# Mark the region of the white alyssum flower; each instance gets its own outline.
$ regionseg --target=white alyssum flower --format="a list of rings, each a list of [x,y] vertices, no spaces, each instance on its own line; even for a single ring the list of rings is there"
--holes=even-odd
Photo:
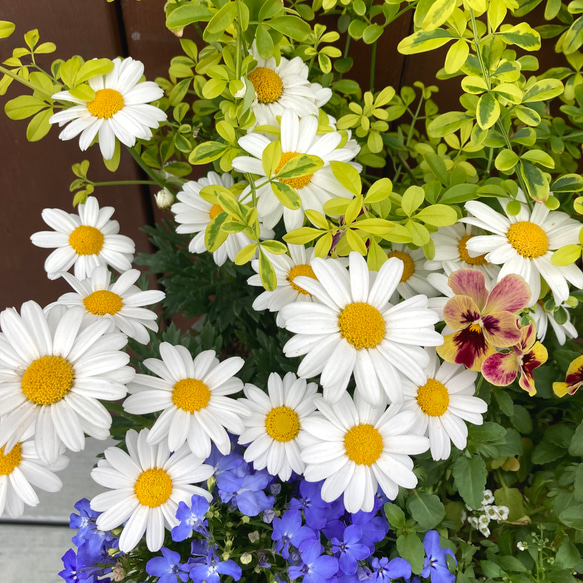
[[[134,242],[128,237],[119,234],[119,222],[110,219],[115,210],[112,206],[100,208],[96,198],[90,196],[85,203],[78,206],[78,215],[58,209],[43,209],[42,216],[44,222],[55,231],[39,231],[31,236],[32,243],[38,247],[55,249],[46,260],[45,267],[49,279],[56,279],[73,266],[75,276],[80,279],[90,276],[94,268],[100,265],[109,265],[118,271],[122,272],[130,270],[135,250]]]
[[[120,332],[107,333],[111,322],[100,321],[84,326],[84,309],[73,307],[56,306],[47,315],[33,300],[22,304],[20,315],[13,307],[0,312],[0,391],[2,395],[0,402],[0,445],[5,445],[8,453],[32,428],[39,457],[47,463],[55,463],[61,453],[62,443],[71,451],[81,451],[85,444],[85,434],[101,440],[108,438],[112,417],[100,400],[116,401],[123,398],[127,391],[125,384],[132,380],[135,373],[128,365],[129,357],[123,350],[128,338]]]
[[[156,332],[158,328],[156,312],[142,307],[159,302],[164,299],[165,293],[159,290],[151,290],[143,291],[133,284],[140,278],[141,273],[134,269],[124,272],[112,285],[111,280],[111,272],[104,266],[99,266],[94,270],[89,278],[81,280],[68,273],[64,273],[63,277],[75,291],[61,296],[52,306],[48,306],[49,311],[54,305],[81,306],[85,311],[87,322],[93,322],[103,318],[110,322],[110,331],[119,330],[142,344],[147,344],[149,340],[148,329]]]
[[[470,254],[478,255],[485,254],[485,259],[490,263],[503,265],[497,277],[499,282],[504,276],[513,273],[522,276],[529,285],[531,292],[530,306],[534,305],[540,297],[542,276],[551,289],[556,303],[561,304],[569,298],[569,283],[580,289],[583,285],[583,273],[577,265],[558,266],[552,265],[551,258],[554,251],[568,244],[577,244],[582,224],[560,211],[551,211],[543,204],[536,204],[531,212],[525,203],[521,203],[521,209],[517,216],[502,215],[483,203],[476,201],[466,202],[465,208],[472,216],[460,220],[494,234],[472,237],[467,243],[467,249]],[[505,210],[508,200],[499,200]]]
[[[372,510],[378,486],[390,500],[397,496],[399,487],[414,488],[417,483],[410,455],[425,452],[428,447],[428,439],[414,434],[415,416],[410,412],[400,412],[398,404],[390,406],[386,411],[384,407],[372,407],[357,395],[354,402],[346,393],[333,406],[318,395],[314,398],[319,413],[311,415],[302,422],[307,437],[300,456],[306,465],[304,473],[305,479],[312,482],[323,480],[321,495],[324,501],[331,502],[343,495],[344,506],[348,512],[354,513],[361,510],[368,512]]]
[[[238,357],[231,357],[220,363],[213,350],[203,351],[194,358],[184,346],[175,346],[163,341],[160,345],[161,360],[152,358],[146,360],[142,364],[157,376],[138,374],[128,388],[131,394],[122,405],[127,412],[139,415],[162,411],[148,435],[148,444],[167,443],[170,450],[175,451],[187,442],[193,454],[202,459],[207,459],[211,452],[211,444],[214,443],[222,454],[226,455],[230,452],[231,444],[227,430],[233,435],[240,435],[244,429],[243,418],[249,414],[249,409],[242,403],[227,396],[242,391],[243,382],[234,376],[242,367],[245,361]]]
[[[90,78],[88,83],[95,93],[93,100],[87,101],[74,96],[68,91],[62,91],[53,95],[51,99],[75,103],[72,107],[54,114],[48,121],[52,124],[57,123],[61,126],[68,124],[59,135],[60,140],[69,140],[81,134],[79,144],[81,150],[85,152],[97,135],[101,152],[105,160],[114,157],[116,138],[127,147],[134,147],[137,138],[145,140],[152,139],[152,128],[156,128],[168,118],[162,110],[148,103],[163,97],[163,91],[156,83],[148,81],[139,83],[145,69],[144,64],[129,57],[123,60],[117,58],[113,60],[114,68],[110,73]]]
[[[261,178],[266,176],[262,163],[262,156],[265,149],[272,141],[267,136],[257,133],[250,133],[239,139],[239,145],[251,155],[236,157],[232,163],[234,168],[243,173],[251,173],[261,177],[255,182],[259,185],[256,192],[258,217],[268,228],[274,228],[283,215],[285,227],[288,232],[301,226],[304,220],[304,210],[311,209],[323,214],[323,204],[333,198],[353,198],[353,194],[336,179],[329,165],[330,160],[350,163],[360,171],[362,167],[352,161],[355,155],[354,151],[346,147],[339,147],[342,140],[341,134],[335,131],[318,135],[318,119],[314,116],[308,116],[300,119],[292,110],[286,110],[281,117],[281,131],[280,135],[282,155],[276,173],[288,162],[299,154],[316,155],[324,161],[324,166],[312,174],[294,178],[282,178],[281,182],[294,188],[301,200],[301,208],[294,210],[283,206],[274,193],[270,184]],[[241,197],[243,201],[251,200],[251,192],[248,187]]]
[[[449,458],[451,451],[451,441],[460,450],[466,449],[468,430],[465,422],[482,425],[482,414],[486,412],[487,406],[483,400],[474,396],[477,373],[466,369],[464,366],[445,362],[441,364],[434,349],[428,349],[429,363],[425,370],[426,378],[422,384],[417,385],[408,380],[403,380],[403,389],[404,395],[403,410],[412,411],[416,417],[415,429],[418,433],[429,437],[431,454],[434,460],[444,460]]]
[[[287,357],[306,355],[299,366],[298,375],[303,378],[310,378],[321,373],[320,382],[324,390],[324,398],[334,403],[341,398],[353,373],[358,392],[372,405],[382,405],[387,395],[391,403],[402,399],[402,376],[420,384],[426,381],[424,369],[429,362],[429,355],[420,347],[441,345],[443,337],[433,329],[438,316],[427,308],[427,298],[419,294],[394,306],[389,301],[402,276],[403,262],[393,257],[386,261],[378,272],[369,273],[365,259],[356,252],[351,252],[348,272],[339,262],[315,258],[311,265],[318,280],[300,276],[293,281],[313,295],[317,302],[298,302],[286,305],[281,312],[286,328],[296,335],[283,346]]]
[[[166,444],[150,445],[148,441],[149,429],[144,429],[138,433],[130,429],[126,434],[127,453],[119,448],[111,447],[105,450],[105,459],[98,462],[98,466],[91,471],[93,480],[112,491],[99,494],[91,500],[91,509],[102,513],[97,519],[97,527],[102,530],[111,530],[124,524],[119,541],[119,548],[124,554],[135,548],[146,532],[146,546],[152,552],[158,551],[164,543],[165,528],[169,530],[180,524],[175,515],[180,502],[190,503],[193,494],[205,497],[210,502],[212,497],[208,491],[194,484],[204,482],[214,473],[212,466],[204,464],[202,459],[193,455],[188,447],[184,446],[171,454]]]
[[[244,390],[246,399],[238,399],[250,409],[251,413],[244,421],[245,429],[239,438],[239,443],[246,446],[244,457],[246,461],[252,462],[255,469],[260,470],[264,468],[272,475],[277,475],[284,482],[290,479],[292,471],[302,475],[305,466],[300,457],[300,446],[303,430],[302,426],[303,420],[315,410],[313,400],[317,390],[317,383],[309,383],[304,379],[298,379],[294,373],[289,372],[282,379],[276,372],[270,375],[268,381],[268,394],[251,384],[246,384]]]

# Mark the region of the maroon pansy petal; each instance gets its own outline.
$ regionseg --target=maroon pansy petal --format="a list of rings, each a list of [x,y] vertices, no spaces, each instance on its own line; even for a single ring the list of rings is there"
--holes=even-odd
[[[479,325],[471,325],[464,329],[444,337],[444,344],[435,348],[439,356],[448,362],[459,364],[463,364],[468,368],[474,370],[479,371],[483,361],[487,356],[495,351],[485,340]]]
[[[521,339],[521,332],[518,324],[518,320],[516,316],[509,312],[498,312],[482,317],[481,321],[485,338],[488,343],[499,348],[504,348],[517,345]]]
[[[515,380],[518,371],[517,354],[512,351],[508,353],[496,353],[492,354],[485,359],[482,365],[481,371],[485,379],[492,384],[496,386],[507,386]]]

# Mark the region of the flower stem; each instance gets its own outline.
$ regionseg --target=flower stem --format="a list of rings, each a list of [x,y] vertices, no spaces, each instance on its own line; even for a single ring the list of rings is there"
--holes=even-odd
[[[43,89],[33,84],[6,68],[0,66],[0,72],[12,78],[33,91],[38,93],[46,99],[51,99],[51,95],[43,90]]]
[[[175,194],[166,184],[152,173],[150,168],[145,164],[137,152],[131,147],[127,147],[128,151],[135,161],[150,178],[159,186],[168,190],[171,194]]]

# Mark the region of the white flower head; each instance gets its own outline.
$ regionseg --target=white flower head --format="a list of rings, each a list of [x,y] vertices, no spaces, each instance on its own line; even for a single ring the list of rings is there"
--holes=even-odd
[[[460,451],[466,448],[468,431],[466,421],[478,425],[482,424],[482,414],[486,412],[487,406],[483,400],[474,396],[476,372],[468,370],[463,366],[445,362],[441,364],[434,349],[426,349],[430,361],[425,370],[426,377],[424,382],[417,385],[408,380],[403,381],[404,400],[403,408],[414,413],[417,420],[415,427],[418,433],[429,437],[432,459],[437,460],[444,460],[449,458],[451,451],[451,441]]]
[[[268,394],[251,384],[244,385],[245,399],[240,399],[251,411],[251,415],[244,420],[245,430],[239,438],[239,444],[247,444],[244,455],[245,460],[253,463],[254,468],[258,470],[265,468],[272,475],[278,475],[282,481],[288,481],[293,471],[301,475],[305,467],[300,457],[300,444],[303,431],[302,421],[316,409],[313,400],[317,390],[317,383],[309,383],[304,379],[298,379],[296,375],[290,372],[282,378],[274,372],[268,378]]]
[[[535,204],[532,212],[525,203],[521,203],[521,210],[515,217],[506,213],[506,206],[509,200],[505,199],[499,201],[505,211],[505,216],[497,212],[485,204],[477,201],[466,202],[465,209],[473,215],[460,220],[494,234],[472,237],[467,243],[467,249],[470,254],[485,254],[485,259],[490,263],[503,265],[498,275],[498,281],[508,274],[517,274],[523,277],[530,287],[531,293],[530,306],[534,305],[540,297],[542,276],[551,289],[557,306],[566,301],[569,296],[569,283],[580,289],[583,285],[583,273],[577,265],[556,266],[550,261],[554,251],[568,244],[577,244],[582,224],[563,212],[550,210],[543,204]]]
[[[479,527],[489,526],[487,525],[489,524],[491,519],[490,518],[487,514],[483,514],[479,516],[478,521]]]
[[[568,337],[572,339],[578,337],[578,333],[576,328],[571,321],[570,308],[567,304],[563,304],[559,307],[566,311],[567,319],[563,324],[559,324],[556,320],[554,311],[547,311],[540,300],[533,307],[532,316],[536,325],[537,339],[541,342],[543,342],[547,334],[549,323],[560,345],[564,345]]]
[[[399,283],[403,272],[403,262],[395,258],[388,259],[378,272],[369,272],[365,259],[355,251],[349,255],[349,271],[338,262],[316,258],[311,262],[317,280],[307,277],[297,277],[294,282],[313,295],[317,302],[298,302],[285,306],[281,312],[286,328],[296,335],[283,346],[287,357],[306,355],[298,368],[298,375],[303,378],[310,378],[321,373],[320,382],[324,390],[324,397],[331,402],[337,402],[343,394],[353,373],[357,391],[372,405],[383,405],[387,396],[391,402],[402,400],[402,376],[420,384],[426,381],[424,369],[430,358],[421,346],[435,346],[443,343],[443,337],[433,329],[438,316],[427,308],[427,297],[417,295],[394,306],[388,301]]]
[[[68,213],[60,209],[43,209],[42,216],[44,222],[54,230],[37,232],[31,236],[32,243],[40,248],[56,248],[45,261],[45,268],[49,279],[56,279],[73,266],[75,276],[80,279],[87,278],[98,265],[109,265],[121,273],[130,269],[135,250],[134,242],[128,237],[119,234],[119,222],[110,219],[114,212],[114,207],[104,207],[100,209],[96,197],[88,197],[86,203],[78,205],[78,214]]]
[[[487,525],[479,525],[478,529],[482,535],[483,534],[485,537],[489,537],[491,533],[491,532]]]
[[[301,200],[301,207],[295,210],[284,207],[275,195],[270,184],[264,179],[256,192],[258,197],[257,208],[259,218],[268,228],[273,228],[283,216],[285,227],[288,232],[301,226],[304,220],[304,210],[311,209],[323,214],[323,206],[326,201],[335,198],[353,198],[353,194],[338,181],[331,170],[329,162],[334,160],[349,163],[360,171],[362,166],[351,161],[355,155],[354,151],[346,147],[339,147],[343,137],[337,132],[329,132],[318,136],[318,119],[314,116],[308,116],[300,119],[292,110],[286,110],[281,117],[281,145],[282,155],[277,172],[288,162],[299,154],[318,155],[324,162],[324,166],[311,175],[280,180],[295,189]],[[238,157],[233,160],[233,167],[240,172],[256,174],[261,177],[266,177],[261,160],[264,150],[272,141],[266,136],[258,133],[251,133],[239,139],[239,145],[252,155]],[[243,201],[250,197],[249,187],[243,194]]]
[[[391,299],[396,303],[400,295],[403,299],[408,299],[418,294],[422,294],[430,298],[438,295],[438,291],[433,287],[427,278],[429,272],[425,267],[426,260],[424,252],[422,248],[411,250],[407,245],[393,244],[392,249],[387,253],[388,258],[395,257],[404,262],[403,274],[396,290],[398,296]]]
[[[104,318],[110,322],[110,331],[119,330],[142,344],[147,344],[149,340],[148,328],[156,332],[158,328],[156,312],[143,307],[161,301],[165,296],[164,292],[157,290],[141,291],[135,284],[141,274],[138,270],[132,269],[123,273],[112,285],[111,280],[111,272],[104,266],[100,266],[93,270],[89,278],[81,280],[68,273],[64,273],[63,277],[75,291],[61,296],[49,309],[56,305],[75,306],[80,306],[85,310],[86,320],[90,323]]]
[[[278,65],[273,57],[266,59],[261,58],[254,46],[250,53],[257,62],[257,66],[247,75],[255,90],[256,98],[251,107],[258,125],[277,125],[276,118],[288,110],[295,113],[301,117],[308,115],[318,115],[318,109],[326,103],[331,97],[333,92],[328,88],[323,88],[319,83],[309,83],[308,78],[308,67],[300,57],[294,57],[291,61],[282,56]]]
[[[249,414],[248,408],[242,403],[227,396],[242,391],[243,382],[234,376],[243,367],[244,361],[238,357],[231,357],[219,363],[213,350],[203,351],[193,359],[189,351],[183,346],[162,342],[159,347],[162,360],[151,358],[144,361],[143,365],[157,376],[137,374],[134,381],[127,386],[131,394],[123,404],[125,410],[134,414],[144,414],[162,411],[148,435],[148,444],[167,442],[169,449],[175,451],[187,442],[193,454],[202,459],[209,458],[212,442],[223,455],[227,455],[232,447],[228,432],[239,436],[244,430],[243,418]]]
[[[210,502],[212,497],[207,490],[193,484],[207,480],[213,473],[213,467],[205,464],[203,460],[193,455],[186,445],[171,454],[166,444],[150,445],[148,439],[149,429],[144,429],[138,433],[134,430],[129,430],[126,435],[127,453],[116,447],[105,449],[105,459],[98,462],[98,466],[92,470],[91,476],[99,484],[113,490],[98,495],[91,500],[91,509],[102,513],[97,519],[97,527],[102,530],[111,530],[124,524],[118,547],[126,554],[138,545],[145,532],[147,548],[152,552],[158,551],[164,543],[165,528],[170,530],[179,524],[175,514],[181,501],[189,504],[193,495],[200,495]]]
[[[483,499],[480,506],[484,507],[488,505],[493,504],[495,500],[495,498],[491,490],[486,488],[483,492]]]
[[[134,370],[128,366],[129,356],[121,350],[127,344],[127,337],[120,333],[106,333],[110,325],[108,321],[100,321],[84,326],[84,310],[77,307],[56,306],[47,315],[33,300],[22,304],[20,316],[13,307],[0,312],[1,333],[0,338],[0,385],[3,395],[0,405],[0,415],[3,419],[0,429],[0,444],[12,449],[32,427],[39,458],[48,463],[54,463],[61,453],[62,443],[71,451],[80,452],[85,446],[85,434],[101,440],[108,438],[112,417],[100,400],[121,400],[127,393],[125,384],[133,379]]]
[[[392,405],[386,410],[382,407],[372,407],[357,395],[354,402],[346,392],[334,406],[317,395],[314,399],[319,412],[308,417],[302,423],[307,436],[300,456],[306,465],[304,476],[306,480],[313,482],[324,480],[321,493],[323,501],[332,502],[342,495],[347,512],[354,513],[361,510],[368,512],[372,510],[378,486],[390,500],[397,496],[399,487],[414,488],[417,483],[410,455],[425,452],[428,447],[428,439],[414,434],[413,427],[416,418],[409,412],[399,412],[399,404]]]
[[[52,99],[71,102],[76,105],[55,114],[49,119],[49,124],[57,123],[61,126],[69,124],[59,135],[60,140],[69,140],[81,134],[79,144],[81,150],[85,152],[97,135],[101,152],[105,160],[114,157],[116,138],[127,147],[133,147],[137,139],[149,140],[152,136],[151,128],[157,128],[160,123],[166,120],[166,114],[160,109],[148,103],[163,97],[163,91],[156,83],[147,81],[139,83],[144,71],[144,64],[129,57],[123,60],[117,58],[113,60],[114,68],[110,73],[90,78],[88,83],[95,93],[94,100],[88,101],[75,97],[68,91],[62,91],[53,95]]]

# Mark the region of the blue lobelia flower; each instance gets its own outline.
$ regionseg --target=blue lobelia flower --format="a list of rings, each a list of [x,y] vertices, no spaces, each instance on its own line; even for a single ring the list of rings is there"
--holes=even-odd
[[[242,514],[250,517],[255,516],[264,511],[272,508],[275,501],[274,496],[268,496],[264,491],[269,485],[273,478],[270,474],[262,470],[247,474],[241,479],[238,475],[228,482],[228,474],[233,472],[224,472],[223,477],[223,489],[219,491],[222,502],[230,503],[236,506]]]
[[[58,574],[68,583],[94,583],[95,579],[94,575],[85,573],[82,570],[82,566],[78,564],[77,555],[73,549],[69,549],[62,558],[64,569]]]
[[[77,553],[71,548],[62,558],[65,568],[58,574],[68,583],[94,583],[98,581],[98,578],[110,572],[116,560],[105,552],[96,559],[96,558],[89,553],[85,544],[82,544],[78,549]]]
[[[423,569],[421,573],[422,577],[431,578],[432,583],[454,583],[456,577],[448,570],[446,558],[448,554],[455,558],[452,549],[442,548],[439,541],[440,535],[435,529],[426,533],[423,544],[425,549],[426,555]]]
[[[301,496],[299,499],[295,498],[290,501],[290,509],[303,510],[306,522],[312,529],[319,530],[325,527],[329,521],[339,519],[344,513],[344,506],[341,498],[330,503],[322,500],[321,495],[321,487],[324,481],[318,482],[310,482],[303,480],[300,484],[299,488]]]
[[[382,501],[375,497],[375,504],[372,512],[368,512],[360,511],[354,514],[349,514],[351,523],[361,527],[363,532],[363,536],[360,542],[367,545],[372,553],[375,551],[375,543],[383,540],[389,531],[389,526],[385,516],[377,516],[377,514],[383,506]]]
[[[385,557],[379,559],[377,558],[372,559],[371,563],[372,569],[370,580],[379,583],[389,583],[393,579],[397,579],[401,577],[406,578],[411,577],[411,566],[405,559],[399,558],[395,558],[391,560]]]
[[[170,550],[164,547],[161,550],[163,557],[157,556],[149,560],[146,565],[146,572],[152,576],[159,577],[158,583],[177,583],[178,580],[185,582],[188,580],[190,567],[180,563],[181,558],[179,553]]]
[[[301,512],[290,509],[285,512],[281,518],[274,518],[273,525],[272,540],[276,541],[274,545],[274,551],[281,554],[283,558],[288,559],[290,555],[290,544],[297,548],[305,541],[309,539],[316,540],[316,534],[312,529],[307,526],[302,526],[302,521]]]
[[[359,526],[351,525],[344,530],[342,541],[335,537],[331,538],[332,548],[332,552],[339,555],[339,566],[341,571],[346,575],[354,575],[357,571],[358,565],[358,561],[368,558],[371,554],[368,546],[361,543],[363,531]]]
[[[96,525],[96,520],[100,513],[91,509],[89,499],[83,498],[76,503],[74,507],[79,511],[79,514],[72,513],[70,516],[70,528],[78,530],[77,534],[72,538],[72,542],[78,547],[84,545],[86,554],[96,559],[100,558],[104,550],[104,544],[112,541],[115,537],[111,532],[99,530]]]
[[[214,549],[210,549],[204,564],[196,564],[191,567],[190,572],[190,577],[194,583],[202,583],[206,581],[208,583],[220,583],[220,575],[226,575],[231,576],[236,582],[242,577],[242,570],[234,561],[230,559],[226,561],[220,561]]]
[[[323,548],[317,540],[306,540],[300,545],[301,563],[288,568],[289,577],[292,581],[303,576],[303,583],[333,583],[337,581],[336,575],[338,571],[338,560],[334,557],[327,555],[322,555]]]
[[[204,518],[209,509],[209,502],[203,497],[196,494],[192,496],[190,508],[185,502],[180,502],[177,510],[176,517],[181,523],[172,529],[172,540],[179,542],[191,537],[193,531],[197,532],[207,538],[211,535],[208,530],[208,521]]]

